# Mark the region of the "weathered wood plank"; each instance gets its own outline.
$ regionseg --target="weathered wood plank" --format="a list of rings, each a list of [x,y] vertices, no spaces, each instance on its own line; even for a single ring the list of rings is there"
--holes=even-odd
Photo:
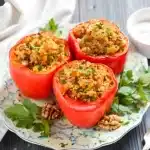
[[[80,9],[79,4],[79,0],[76,0],[76,7],[72,20],[73,23],[76,23],[80,21],[80,11],[79,7]]]
[[[124,32],[126,32],[126,21],[129,15],[138,9],[145,7],[149,7],[150,5],[150,0],[81,0],[79,1],[80,5],[80,20],[83,21],[93,18],[99,18],[103,17],[111,20],[115,22],[120,25],[121,29],[123,29]]]

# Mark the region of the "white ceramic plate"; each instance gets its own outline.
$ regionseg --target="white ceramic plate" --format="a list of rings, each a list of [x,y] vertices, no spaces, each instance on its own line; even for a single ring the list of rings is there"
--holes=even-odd
[[[104,131],[96,131],[92,129],[81,129],[71,125],[66,119],[63,119],[55,122],[51,130],[51,137],[49,138],[40,137],[40,133],[35,133],[31,130],[17,128],[10,119],[9,119],[3,114],[5,124],[8,128],[11,131],[18,135],[19,137],[28,142],[39,145],[51,148],[58,150],[91,150],[95,149],[114,143],[119,140],[127,133],[138,125],[142,120],[142,118],[144,114],[147,110],[149,105],[148,105],[141,109],[139,113],[134,113],[130,115],[124,116],[124,117],[129,119],[130,121],[129,125],[122,126],[118,129],[114,131],[110,132]],[[0,110],[3,112],[4,109],[11,105],[15,102],[17,89],[14,83],[10,78],[8,70],[7,70],[4,77],[3,87],[1,88],[0,89]],[[131,69],[134,71],[135,75],[138,75],[140,67],[143,65],[146,67],[148,66],[146,58],[137,52],[135,51],[134,46],[130,47],[130,51],[127,58],[125,69]],[[63,148],[62,143],[66,145]]]

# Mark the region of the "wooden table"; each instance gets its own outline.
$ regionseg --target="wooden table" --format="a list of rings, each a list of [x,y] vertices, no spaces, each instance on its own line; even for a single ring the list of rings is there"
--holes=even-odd
[[[138,9],[145,7],[150,7],[150,0],[78,0],[75,13],[73,18],[73,22],[77,22],[84,21],[91,18],[99,18],[104,17],[108,19],[112,20],[117,23],[124,32],[127,33],[126,28],[126,21],[129,15]],[[141,150],[142,148],[142,143],[143,137],[147,129],[150,128],[150,108],[149,110],[144,117],[142,123],[136,128],[131,131],[121,139],[121,140],[114,144],[98,149],[101,150]],[[24,141],[9,131],[8,131],[4,138],[0,143],[0,150],[49,150],[48,148],[44,148],[39,146],[30,144]],[[0,1],[1,6],[3,2],[4,1]]]

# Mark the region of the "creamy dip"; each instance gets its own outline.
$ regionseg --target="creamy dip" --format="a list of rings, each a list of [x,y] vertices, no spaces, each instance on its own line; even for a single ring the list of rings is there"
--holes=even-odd
[[[145,44],[149,44],[150,46],[150,21],[143,21],[145,22],[140,22],[136,24],[132,27],[132,36],[133,36],[140,41]]]

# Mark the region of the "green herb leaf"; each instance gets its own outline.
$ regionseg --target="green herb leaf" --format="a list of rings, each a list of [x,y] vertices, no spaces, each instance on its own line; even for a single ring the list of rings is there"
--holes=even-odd
[[[37,120],[34,122],[33,131],[36,132],[41,132],[41,136],[47,137],[50,136],[50,127],[52,123],[51,122],[51,121],[43,119],[41,120]]]
[[[54,19],[52,17],[47,24],[46,23],[45,27],[40,29],[40,30],[45,31],[47,31],[56,32],[58,28],[58,25],[56,24]]]
[[[10,118],[12,118],[16,120],[17,119],[28,118],[30,114],[28,111],[29,110],[27,110],[22,106],[24,105],[19,104],[15,104],[15,105],[10,107],[6,109],[4,110],[6,111],[4,111],[6,115]]]
[[[51,18],[48,24],[49,24],[49,29],[54,32],[58,29],[58,26],[53,18]]]
[[[33,116],[34,119],[36,119],[36,115],[38,110],[38,108],[36,104],[31,102],[30,100],[25,100],[24,99],[23,104],[26,109],[28,109],[29,113]]]
[[[133,74],[132,70],[128,70],[126,73],[126,77],[127,76],[129,80],[133,80]]]
[[[127,114],[131,114],[133,112],[130,110],[131,109],[126,106],[121,105],[123,104],[116,104],[114,103],[111,108],[111,113],[113,113],[121,115]]]
[[[47,24],[46,24],[44,28],[40,28],[41,31],[51,31],[54,35],[58,37],[62,36],[62,29],[61,31],[58,27],[58,25],[52,17]]]
[[[44,130],[43,128],[43,124],[41,123],[34,123],[33,130],[35,132],[40,132]]]
[[[16,120],[16,126],[20,128],[24,128],[29,129],[33,127],[32,125],[34,120],[33,119],[30,115],[28,118],[24,118],[20,120],[18,120],[20,119]]]
[[[134,103],[134,99],[130,96],[126,96],[122,98],[120,98],[120,102],[121,104],[126,106],[131,105]]]
[[[117,104],[119,104],[119,97],[117,95],[114,99],[114,103]]]
[[[120,87],[120,89],[118,90],[118,94],[126,95],[127,96],[133,93],[135,91],[131,88],[133,87],[125,86],[124,86]]]
[[[23,105],[19,104],[16,104],[6,109],[5,110],[4,112],[8,118],[9,117],[12,121],[15,121],[17,127],[29,129],[29,128],[33,128],[34,133],[35,132],[39,132],[44,136],[49,136],[50,134],[50,130],[51,122],[48,120],[44,120],[41,115],[41,108],[39,107],[34,103],[33,103],[29,100],[24,100],[23,103]]]
[[[121,114],[123,115],[127,113],[138,112],[143,105],[144,107],[150,97],[150,73],[149,71],[145,71],[145,68],[141,68],[139,71],[141,72],[141,74],[138,79],[139,80],[134,80],[134,78],[132,70],[130,70],[126,71],[121,74],[120,79],[119,88],[115,98],[114,103],[111,110],[114,113]]]
[[[142,74],[139,79],[138,82],[142,84],[143,86],[147,86],[150,85],[150,73],[145,73],[147,74]]]
[[[42,121],[44,132],[43,130],[43,135],[48,136],[50,135],[50,131],[49,122],[48,120],[43,120],[43,123]]]
[[[147,101],[148,100],[142,86],[138,86],[137,89],[137,91],[141,99],[142,100]]]
[[[22,106],[24,105],[19,104],[15,104],[15,105],[8,108],[3,112],[6,114],[7,118],[8,117],[14,121],[16,121],[16,125],[17,127],[26,128],[31,128],[31,126],[34,120],[33,118],[30,114],[30,113],[27,109]]]
[[[127,70],[129,71],[123,72],[120,76],[120,78],[119,87],[124,86],[130,86],[132,84],[133,80],[133,74],[132,70]]]

